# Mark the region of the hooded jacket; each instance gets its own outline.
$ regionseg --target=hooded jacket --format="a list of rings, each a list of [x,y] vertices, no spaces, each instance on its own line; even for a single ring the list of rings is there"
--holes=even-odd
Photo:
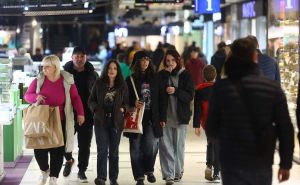
[[[276,140],[279,140],[280,167],[284,169],[290,169],[292,165],[294,141],[294,132],[287,106],[286,98],[283,91],[277,83],[261,75],[257,64],[247,61],[239,61],[239,59],[234,59],[228,62],[226,68],[227,78],[219,80],[215,83],[209,104],[209,109],[206,127],[207,136],[212,139],[218,139],[220,143],[220,160],[222,167],[235,167],[239,169],[255,169],[260,168],[264,169],[272,167]]]
[[[194,101],[194,108],[193,127],[196,128],[200,128],[200,122],[202,127],[204,129],[205,129],[208,111],[208,105],[210,96],[211,96],[213,84],[215,84],[212,82],[206,82],[199,84],[196,88],[196,89]]]

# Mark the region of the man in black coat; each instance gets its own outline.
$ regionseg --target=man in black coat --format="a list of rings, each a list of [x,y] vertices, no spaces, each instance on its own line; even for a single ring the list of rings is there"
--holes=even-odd
[[[98,75],[95,71],[93,65],[87,61],[87,57],[86,52],[83,48],[79,47],[75,47],[72,54],[72,61],[67,62],[64,67],[64,70],[69,72],[69,73],[73,74],[75,83],[79,94],[81,98],[84,107],[85,117],[86,117],[85,122],[80,126],[75,119],[75,132],[77,132],[78,140],[79,153],[78,154],[78,169],[79,167],[78,177],[80,181],[86,183],[87,179],[85,172],[88,166],[90,153],[90,149],[91,141],[93,133],[93,116],[88,106],[88,99],[94,83],[98,77]],[[65,167],[63,173],[64,176],[68,176],[70,174],[72,166],[74,162],[74,158],[72,157],[72,153],[65,153],[65,157],[67,161],[65,164]]]
[[[220,161],[222,168],[221,173],[223,185],[256,185],[261,184],[268,185],[272,185],[272,168],[274,152],[277,138],[279,141],[279,151],[280,159],[278,175],[278,180],[281,182],[289,179],[289,171],[292,165],[294,142],[294,132],[287,106],[286,98],[278,83],[261,75],[257,63],[257,52],[255,44],[249,39],[244,38],[235,40],[231,47],[231,54],[224,66],[227,77],[216,82],[210,101],[206,129],[208,137],[219,140],[220,146]]]
[[[226,55],[226,50],[225,48],[227,47],[225,42],[221,42],[217,45],[218,49],[211,58],[211,65],[212,65],[216,68],[217,74],[217,79],[220,79],[222,68],[226,60],[227,54]]]

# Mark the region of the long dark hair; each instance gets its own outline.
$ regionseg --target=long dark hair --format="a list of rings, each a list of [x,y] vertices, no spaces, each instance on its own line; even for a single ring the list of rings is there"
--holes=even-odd
[[[181,59],[180,54],[176,51],[178,50],[172,49],[170,49],[166,51],[165,57],[163,63],[165,68],[166,66],[167,68],[167,64],[166,61],[167,55],[170,55],[174,57],[177,65],[175,69],[176,70],[180,70],[182,67]]]
[[[106,65],[105,64],[104,70],[103,70],[100,78],[105,84],[109,85],[109,83],[108,70],[111,63],[115,63],[117,67],[117,73],[114,83],[115,87],[121,87],[124,83],[124,79],[121,73],[121,71],[119,63],[115,59],[111,59],[111,61],[110,59]]]
[[[149,60],[149,64],[145,72],[143,73],[142,74],[141,67],[141,62],[139,61],[137,61],[133,67],[133,73],[136,78],[142,77],[140,76],[142,75],[146,75],[144,76],[149,77],[151,78],[154,74],[154,67],[152,62],[150,58],[147,60]]]

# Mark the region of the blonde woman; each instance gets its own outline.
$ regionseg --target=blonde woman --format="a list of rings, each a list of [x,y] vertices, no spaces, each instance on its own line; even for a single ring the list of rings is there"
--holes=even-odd
[[[63,162],[63,155],[65,150],[72,153],[74,141],[74,120],[73,107],[77,114],[77,119],[80,126],[84,121],[84,112],[82,103],[74,82],[73,76],[68,72],[60,70],[60,61],[58,57],[54,55],[51,55],[44,58],[42,62],[43,70],[30,85],[25,95],[25,100],[31,104],[38,102],[41,104],[53,106],[53,107],[58,106],[59,108],[61,120],[61,125],[63,130],[65,142],[65,146],[55,148],[41,149],[34,149],[34,154],[42,174],[39,184],[41,185],[45,185],[49,175],[50,176],[49,185],[56,185],[57,181]],[[50,168],[48,162],[48,155],[50,152]]]

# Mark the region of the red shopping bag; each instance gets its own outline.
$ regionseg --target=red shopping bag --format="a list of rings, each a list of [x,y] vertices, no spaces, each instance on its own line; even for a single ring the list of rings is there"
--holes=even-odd
[[[143,128],[142,124],[143,116],[145,108],[145,104],[142,104],[144,105],[140,108],[133,107],[128,109],[125,114],[124,127],[124,132],[132,133],[136,133],[143,134]],[[135,85],[131,76],[130,77],[131,81],[136,97],[138,101],[139,99],[138,94],[137,94]]]

